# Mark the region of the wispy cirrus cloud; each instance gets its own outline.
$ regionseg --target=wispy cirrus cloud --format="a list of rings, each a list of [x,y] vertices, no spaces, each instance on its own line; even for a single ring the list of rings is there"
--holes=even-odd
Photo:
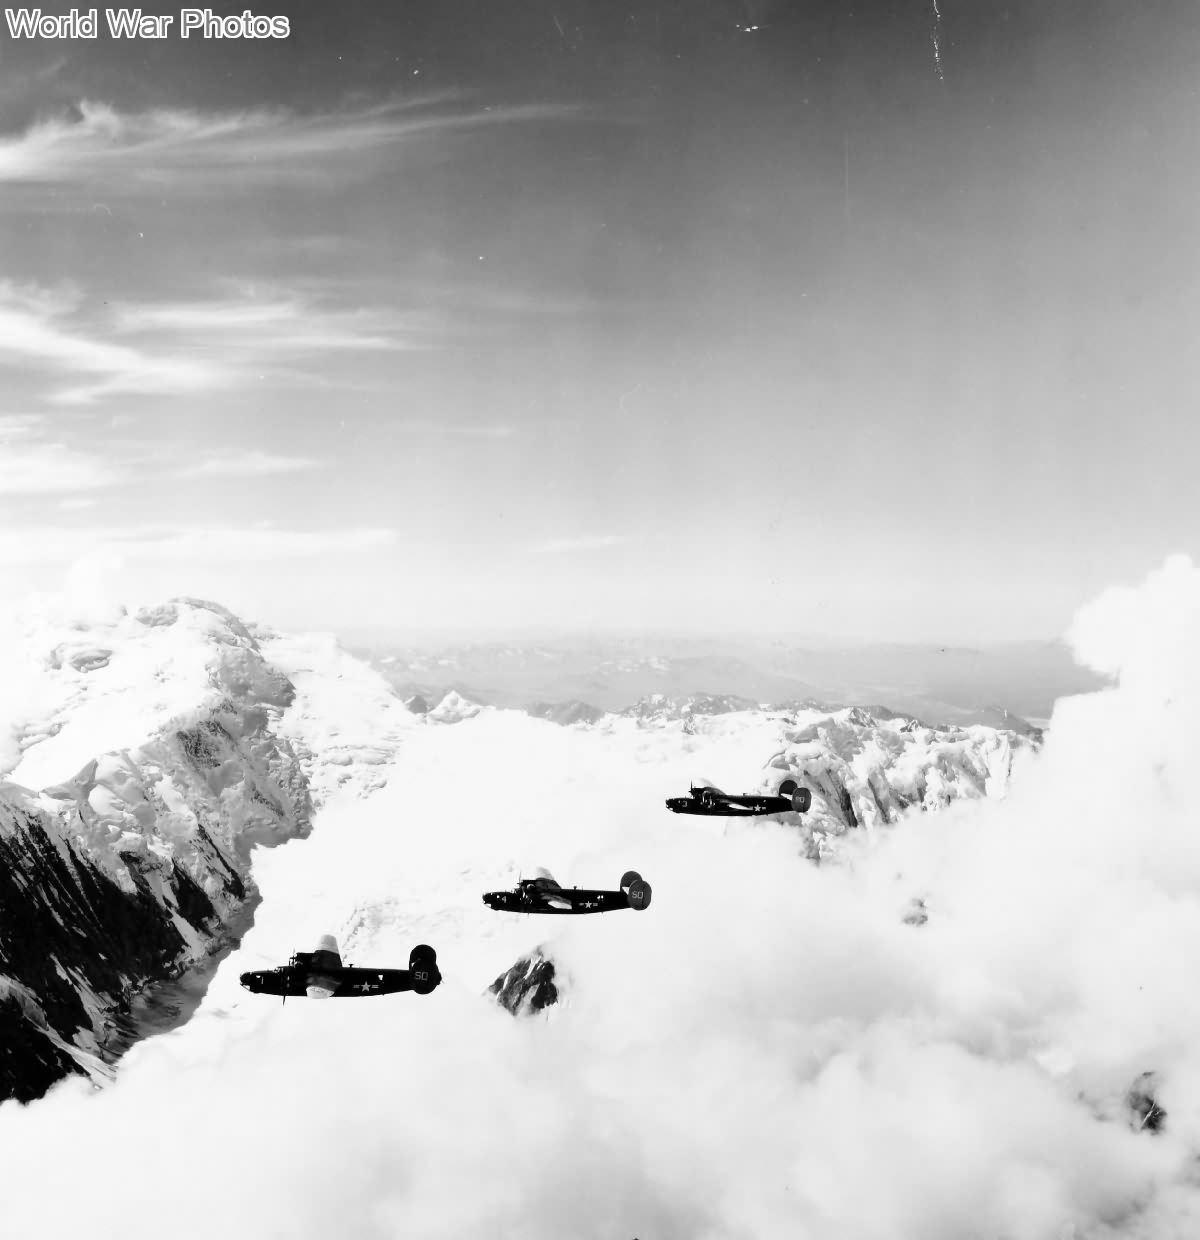
[[[57,494],[91,490],[116,485],[122,480],[122,474],[108,463],[73,450],[61,443],[6,444],[0,439],[0,497]]]
[[[0,496],[29,496],[86,491],[115,484],[120,476],[110,463],[72,449],[66,444],[47,437],[47,419],[39,415],[14,414],[0,417]]]
[[[323,463],[311,458],[273,454],[255,450],[211,454],[180,465],[177,453],[166,450],[139,450],[124,446],[111,448],[101,445],[89,451],[48,436],[42,419],[17,417],[0,419],[0,497],[60,495],[74,497],[75,507],[93,502],[76,494],[137,483],[141,488],[152,482],[255,478],[319,469]]]
[[[167,526],[159,527],[74,527],[49,525],[28,527],[19,531],[0,529],[0,568],[71,563],[83,556],[103,552],[123,561],[218,563],[303,558],[319,555],[374,552],[392,546],[398,538],[396,530],[378,527],[352,527],[344,529],[299,529],[262,526],[238,527]]]
[[[237,478],[260,477],[313,470],[323,468],[323,462],[311,458],[280,456],[259,452],[249,452],[234,456],[225,455],[208,457],[180,467],[171,472],[170,476],[178,479],[199,478]]]
[[[119,302],[112,310],[112,328],[119,334],[154,339],[184,337],[203,350],[219,346],[223,356],[248,351],[269,359],[314,352],[336,352],[423,347],[439,322],[426,313],[367,308],[333,308],[287,290],[273,290],[263,294],[243,290],[238,295],[184,302],[127,304]]]
[[[629,537],[614,535],[600,535],[553,539],[535,544],[529,549],[535,553],[544,554],[580,552],[605,549],[630,542]]]
[[[225,389],[269,369],[277,379],[290,366],[328,354],[425,348],[436,326],[427,316],[385,309],[331,307],[291,292],[275,290],[262,297],[243,291],[235,295],[188,302],[88,305],[78,290],[22,286],[0,280],[0,364],[49,370],[50,398],[60,404],[87,404],[118,395],[168,395]],[[63,373],[82,376],[79,382],[63,382]]]
[[[79,403],[107,393],[169,393],[208,388],[217,384],[217,370],[186,356],[155,355],[129,345],[115,343],[90,329],[81,308],[79,296],[70,291],[53,291],[0,281],[0,360],[7,358],[11,363],[52,368],[56,374],[64,371],[92,377],[85,385],[60,388],[56,397],[67,403]]]
[[[108,193],[133,184],[196,183],[210,186],[231,176],[239,180],[316,179],[325,176],[331,160],[348,172],[356,154],[380,152],[418,138],[514,123],[562,119],[578,109],[561,105],[477,106],[457,95],[443,94],[356,111],[308,115],[278,108],[216,113],[174,108],[125,113],[104,102],[83,101],[69,114],[42,119],[17,135],[0,138],[0,182],[51,183],[85,182]],[[377,158],[361,165],[365,174],[380,165]]]
[[[9,413],[0,415],[0,445],[5,445],[13,441],[23,439],[36,434],[46,425],[47,418],[43,414]]]
[[[411,434],[468,437],[495,439],[507,438],[517,434],[517,428],[509,425],[468,424],[458,423],[441,423],[430,420],[409,420],[395,424],[395,429]]]

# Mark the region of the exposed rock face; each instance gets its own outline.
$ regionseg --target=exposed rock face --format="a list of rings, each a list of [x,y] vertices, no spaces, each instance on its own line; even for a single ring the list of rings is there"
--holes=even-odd
[[[86,630],[30,633],[29,655],[43,649],[36,707],[10,723],[19,759],[0,791],[0,1096],[30,1100],[68,1072],[103,1073],[103,1048],[111,1022],[129,1010],[130,997],[148,983],[174,976],[221,946],[230,925],[253,906],[248,854],[254,844],[271,845],[309,833],[312,808],[306,778],[290,745],[273,730],[294,695],[290,682],[265,662],[255,640],[238,620],[214,605],[181,600]]]
[[[554,981],[555,973],[554,963],[539,948],[529,955],[518,960],[509,970],[494,981],[489,989],[499,1003],[515,1016],[531,1014],[543,1010],[558,1001],[558,989]]]
[[[1133,1125],[1138,1129],[1156,1133],[1163,1128],[1168,1113],[1157,1103],[1155,1096],[1158,1086],[1157,1076],[1153,1071],[1142,1073],[1135,1081],[1127,1096],[1127,1103],[1131,1113]]]
[[[594,723],[603,718],[605,712],[585,702],[576,700],[554,703],[538,702],[527,707],[527,713],[534,717],[544,719],[565,726],[581,723]]]
[[[55,820],[12,803],[9,785],[0,808],[0,949],[6,997],[0,1017],[5,1052],[0,1062],[0,1097],[30,1101],[66,1073],[88,1071],[90,1057],[99,1051],[103,1017],[127,1010],[130,992],[145,981],[167,975],[187,953],[188,943],[176,919],[187,921],[198,941],[219,931],[211,904],[181,870],[169,878],[144,870],[134,856],[127,865],[133,889],[125,889],[97,867],[60,830]],[[193,923],[181,912],[179,892],[192,913]]]

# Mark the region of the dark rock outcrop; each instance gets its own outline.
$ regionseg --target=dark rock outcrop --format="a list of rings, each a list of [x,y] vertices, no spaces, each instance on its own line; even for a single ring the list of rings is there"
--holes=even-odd
[[[496,979],[489,988],[490,993],[514,1016],[526,1015],[541,1011],[557,1002],[559,994],[555,981],[555,965],[539,948],[529,955],[518,960],[507,972]]]
[[[1141,1074],[1132,1085],[1126,1098],[1134,1127],[1154,1133],[1162,1131],[1168,1113],[1158,1103],[1155,1096],[1158,1086],[1157,1076],[1152,1070]]]

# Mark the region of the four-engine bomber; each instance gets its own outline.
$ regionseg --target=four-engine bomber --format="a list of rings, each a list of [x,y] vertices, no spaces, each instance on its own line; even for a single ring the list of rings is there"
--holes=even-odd
[[[620,880],[620,889],[616,891],[574,888],[564,889],[546,870],[539,870],[533,878],[521,880],[512,891],[485,893],[481,899],[493,910],[531,914],[546,914],[575,915],[613,911],[626,908],[644,912],[651,900],[651,886],[635,871],[627,871]]]
[[[241,973],[240,984],[250,992],[283,997],[306,997],[318,999],[337,997],[363,997],[412,991],[423,996],[431,993],[441,982],[434,949],[423,944],[411,949],[408,969],[357,967],[343,964],[335,938],[324,934],[313,952],[296,952],[287,964],[270,970]]]
[[[721,816],[761,816],[789,812],[804,813],[811,807],[812,797],[811,790],[798,784],[794,778],[787,777],[778,785],[778,795],[754,794],[728,794],[713,786],[692,786],[687,797],[668,798],[665,803],[667,808],[676,813],[682,813]]]

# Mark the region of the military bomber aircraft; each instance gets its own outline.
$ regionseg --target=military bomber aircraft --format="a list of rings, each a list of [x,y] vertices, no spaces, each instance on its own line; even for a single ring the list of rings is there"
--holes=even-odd
[[[788,776],[779,784],[778,795],[752,794],[730,795],[711,785],[690,787],[688,797],[668,798],[665,803],[667,808],[676,813],[729,816],[758,816],[789,812],[805,813],[810,807],[812,799],[811,789],[799,785],[794,778]]]
[[[621,877],[620,890],[614,891],[562,887],[546,870],[539,870],[533,878],[520,880],[516,888],[510,891],[485,893],[481,899],[493,910],[532,914],[577,914],[600,913],[626,908],[644,911],[651,901],[651,886],[635,871],[628,871]]]
[[[436,953],[432,947],[423,944],[411,949],[408,969],[343,966],[335,937],[326,934],[319,939],[315,952],[296,952],[286,965],[269,970],[247,972],[240,975],[240,985],[254,993],[286,997],[307,997],[319,999],[334,997],[362,997],[411,991],[424,995],[431,993],[443,980],[436,964]]]

